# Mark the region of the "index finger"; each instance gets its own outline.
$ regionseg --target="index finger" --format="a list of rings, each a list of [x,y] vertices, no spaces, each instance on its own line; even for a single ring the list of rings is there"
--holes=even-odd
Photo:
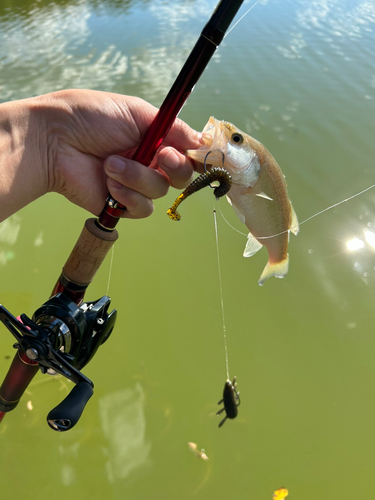
[[[205,144],[204,143],[201,132],[198,132],[193,129],[183,121],[181,119],[177,118],[172,125],[165,138],[163,142],[163,145],[171,146],[181,152],[187,149],[196,149]]]
[[[176,118],[172,124],[162,143],[165,146],[171,146],[182,152],[186,149],[195,149],[204,144],[202,137],[202,133],[193,129],[179,118]],[[142,136],[138,139],[143,139],[156,116],[158,111],[157,109],[142,99],[126,96],[126,104],[134,125],[135,125],[139,135]]]

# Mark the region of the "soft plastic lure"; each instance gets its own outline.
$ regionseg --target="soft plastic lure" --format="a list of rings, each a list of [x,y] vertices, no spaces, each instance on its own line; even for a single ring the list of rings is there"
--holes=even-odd
[[[229,192],[232,182],[232,178],[228,171],[222,167],[214,167],[212,168],[196,178],[175,201],[172,206],[167,212],[168,216],[173,220],[179,221],[181,218],[180,214],[176,211],[181,202],[191,195],[208,186],[213,182],[217,181],[221,184],[214,188],[214,194],[217,200]]]
[[[224,407],[219,410],[215,415],[220,415],[224,410],[226,414],[223,420],[219,424],[219,428],[223,425],[227,418],[232,419],[236,418],[238,414],[238,407],[240,404],[239,392],[237,390],[236,376],[233,380],[234,381],[226,380],[223,392],[223,397],[218,403],[219,405],[223,403]]]

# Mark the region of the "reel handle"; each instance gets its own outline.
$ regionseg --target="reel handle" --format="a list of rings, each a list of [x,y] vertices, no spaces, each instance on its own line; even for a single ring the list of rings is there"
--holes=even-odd
[[[77,384],[63,401],[50,412],[47,417],[47,423],[55,431],[63,432],[68,430],[75,426],[81,416],[88,401],[93,394],[93,386],[83,380]]]

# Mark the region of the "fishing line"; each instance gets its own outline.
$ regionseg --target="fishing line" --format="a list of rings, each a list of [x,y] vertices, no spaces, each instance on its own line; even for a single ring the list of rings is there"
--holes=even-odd
[[[357,197],[374,188],[375,184],[372,185],[357,193],[330,206],[320,211],[305,219],[301,222],[299,222],[299,226],[326,212]],[[297,228],[298,226],[294,226],[289,229],[283,231],[269,236],[256,236],[256,239],[268,239],[279,236],[292,230]],[[234,230],[240,234],[246,236],[248,235],[238,230],[230,224],[224,216],[219,206],[220,214],[226,223]]]
[[[219,211],[222,217],[228,226],[235,231],[240,234],[246,237],[247,237],[247,234],[239,230],[229,223],[229,222],[225,217],[221,209],[220,204],[219,207]]]
[[[214,220],[215,231],[216,247],[217,254],[218,272],[219,283],[220,295],[221,309],[222,317],[223,333],[224,337],[225,357],[226,364],[227,380],[230,380],[229,373],[229,369],[228,352],[226,334],[226,329],[224,309],[223,291],[221,274],[221,270],[219,250],[218,228],[217,225],[216,204],[214,202],[214,210],[213,208]]]
[[[313,215],[302,221],[299,225],[301,225],[308,221],[325,212],[340,205],[353,199],[363,194],[371,189],[375,187],[375,184],[372,185],[357,193],[329,207]]]
[[[224,37],[225,38],[238,24],[256,5],[261,1],[259,0],[257,0],[241,17],[226,33]]]

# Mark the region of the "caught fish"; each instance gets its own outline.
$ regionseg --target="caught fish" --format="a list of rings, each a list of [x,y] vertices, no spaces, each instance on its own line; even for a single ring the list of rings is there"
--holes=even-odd
[[[288,249],[289,231],[296,235],[299,231],[298,220],[288,196],[286,183],[283,173],[274,158],[262,144],[240,130],[230,123],[211,117],[203,130],[205,144],[198,149],[184,151],[193,160],[203,163],[206,154],[211,151],[207,162],[215,166],[223,166],[232,175],[232,185],[226,197],[239,218],[247,227],[249,231],[247,242],[243,255],[248,258],[265,246],[268,252],[268,262],[258,282],[261,286],[271,276],[282,278],[287,274],[289,263]],[[223,153],[225,158],[223,163]]]

